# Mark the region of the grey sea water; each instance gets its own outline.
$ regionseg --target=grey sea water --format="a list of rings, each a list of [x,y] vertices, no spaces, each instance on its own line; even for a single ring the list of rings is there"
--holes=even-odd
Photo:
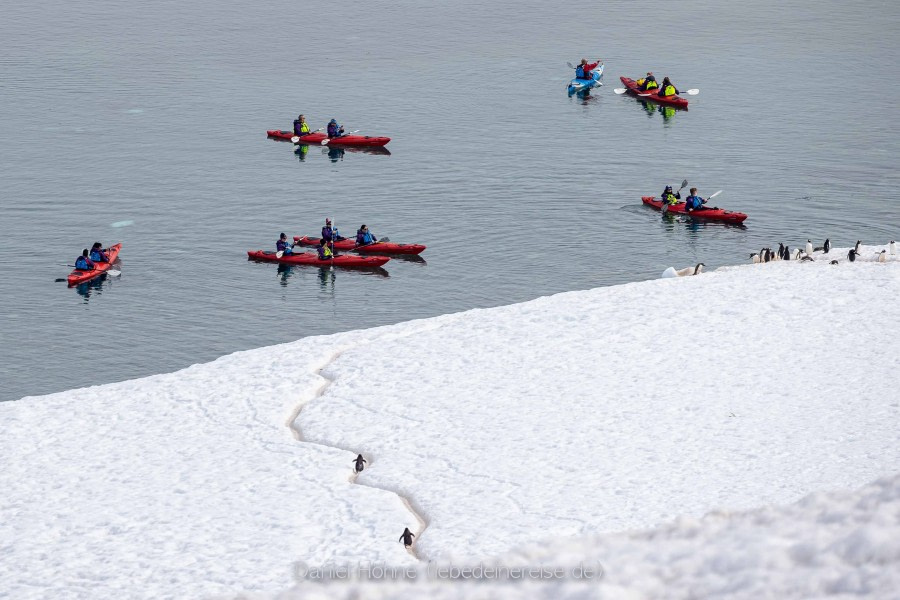
[[[0,252],[3,258],[0,401],[168,371],[232,352],[332,332],[532,299],[538,296],[657,277],[668,266],[737,264],[761,246],[815,241],[883,243],[900,235],[897,99],[892,87],[900,76],[900,4],[893,2],[572,1],[336,2],[149,2],[98,0],[71,2],[6,4],[0,26]],[[316,233],[328,215],[348,234],[365,222],[377,235],[429,245],[421,261],[391,260],[381,272],[332,271],[247,262],[247,249],[273,248],[278,233]],[[722,188],[716,204],[750,214],[745,228],[665,222],[639,200],[686,178],[705,195]],[[352,130],[393,137],[387,155],[296,148],[265,138],[266,129],[287,128],[300,111],[318,128],[334,116]],[[619,75],[638,76],[650,69],[684,88],[700,88],[688,111],[670,114],[613,92]],[[96,241],[123,242],[121,275],[73,290],[58,282],[81,249]],[[572,75],[565,62],[602,56],[606,85],[586,99],[567,97],[565,87]],[[672,306],[673,316],[703,307],[699,297],[696,307]]]

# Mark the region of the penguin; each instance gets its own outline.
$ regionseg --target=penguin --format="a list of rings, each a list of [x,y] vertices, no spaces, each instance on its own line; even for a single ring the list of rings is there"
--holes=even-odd
[[[856,260],[856,256],[857,254],[855,250],[851,248],[848,254],[848,258],[850,262],[854,262]]]
[[[778,260],[780,260],[784,258],[784,254],[785,248],[783,243],[779,243],[779,248],[777,252]]]
[[[829,263],[832,265],[838,265],[839,263],[839,261],[837,260],[833,260]]]
[[[880,253],[877,254],[877,262],[883,263],[886,262],[886,250],[883,249]]]
[[[758,253],[751,253],[750,255],[750,259],[753,264],[759,264],[760,262],[760,257]]]
[[[800,260],[800,257],[802,253],[802,252],[799,248],[794,250],[795,253],[793,257],[794,260]]]
[[[891,256],[896,254],[896,245],[895,241],[891,241],[889,244],[889,248]]]
[[[405,547],[408,548],[413,545],[413,538],[416,536],[406,527],[398,540],[399,541],[403,541]]]
[[[764,262],[769,263],[772,259],[772,254],[769,248],[764,248]]]
[[[827,254],[830,250],[831,246],[830,241],[831,240],[827,238],[824,243],[824,253]]]
[[[767,248],[762,248],[759,253],[761,262],[768,262]]]
[[[789,246],[785,246],[784,251],[784,260],[791,260],[791,256]]]
[[[810,239],[808,239],[806,245],[805,250],[807,255],[810,256],[813,254],[813,246]]]
[[[687,267],[683,269],[675,271],[679,277],[686,276],[691,276],[700,274],[702,272],[702,268],[706,265],[703,263],[699,263],[694,267]]]
[[[355,469],[356,473],[361,473],[364,469],[364,463],[367,462],[360,453],[355,460]]]
[[[854,248],[854,251],[856,255],[860,254],[860,248],[861,242],[862,241],[858,240]]]
[[[802,261],[814,261],[814,260],[811,256],[807,255],[804,255],[801,260]]]

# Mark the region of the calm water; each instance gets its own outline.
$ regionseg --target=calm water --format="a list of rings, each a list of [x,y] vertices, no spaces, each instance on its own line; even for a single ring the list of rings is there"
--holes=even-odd
[[[897,96],[890,87],[900,78],[900,4],[893,2],[584,2],[320,2],[52,1],[6,5],[0,28],[0,230],[0,254],[3,258],[0,401],[167,371],[232,352],[320,334],[527,300],[541,295],[657,277],[666,266],[742,263],[753,248],[829,237],[837,245],[900,239]],[[246,249],[273,248],[278,233],[313,233],[331,215],[346,234],[365,222],[377,235],[429,245],[424,262],[393,260],[379,274],[248,263]],[[365,133],[391,136],[390,155],[354,153],[331,157],[315,146],[302,158],[291,145],[265,139],[266,128],[287,128],[300,111],[318,128],[332,117]],[[723,188],[717,204],[750,213],[746,228],[665,223],[638,200],[684,178],[707,194]],[[621,75],[637,76],[650,68],[684,88],[699,87],[689,111],[668,116],[612,91]],[[77,290],[58,282],[81,249],[95,240],[123,243],[121,276]],[[566,97],[567,62],[598,55],[606,61],[605,87],[585,101]],[[654,44],[638,30],[669,41]]]

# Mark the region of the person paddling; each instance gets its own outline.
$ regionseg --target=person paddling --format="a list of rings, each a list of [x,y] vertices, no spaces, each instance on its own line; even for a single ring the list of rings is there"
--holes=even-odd
[[[685,200],[685,207],[687,212],[691,212],[697,210],[702,210],[707,207],[702,206],[707,203],[707,200],[702,198],[697,195],[697,188],[690,188],[690,195]]]
[[[102,248],[102,244],[99,242],[95,242],[90,250],[89,257],[91,261],[96,262],[109,263],[108,249]]]
[[[661,197],[661,199],[664,205],[672,205],[676,204],[679,199],[680,201],[680,192],[673,192],[673,189],[671,185],[667,185]]]
[[[344,128],[337,123],[336,119],[331,119],[327,126],[327,134],[328,138],[334,138],[341,137],[344,133]]]
[[[300,114],[297,119],[293,121],[294,133],[295,135],[300,136],[306,135],[310,133],[310,129],[308,123],[307,123],[303,114]]]
[[[370,232],[364,223],[357,232],[356,243],[357,246],[361,246],[368,245],[374,243],[378,241],[376,237]]]
[[[341,241],[347,239],[339,235],[338,229],[333,227],[331,219],[326,218],[325,225],[322,229],[321,235],[322,239],[328,242],[332,243],[336,241]]]
[[[652,72],[648,72],[645,77],[637,80],[636,83],[639,89],[643,91],[648,91],[659,87]]]
[[[663,81],[662,85],[658,94],[659,97],[667,97],[672,96],[680,94],[679,93],[678,89],[672,84],[668,77],[665,77]]]
[[[321,238],[317,247],[318,258],[321,260],[330,260],[333,256],[333,252],[330,247],[330,243],[323,238]]]
[[[292,254],[293,244],[288,243],[286,233],[281,233],[279,238],[276,243],[276,251],[284,254],[282,255],[288,255]]]
[[[95,264],[89,257],[89,250],[84,248],[82,254],[76,258],[75,263],[75,269],[86,271],[90,271],[96,269]]]
[[[595,63],[588,63],[587,59],[582,58],[579,65],[576,68],[576,78],[583,79],[592,79],[592,71],[602,62],[598,59]]]

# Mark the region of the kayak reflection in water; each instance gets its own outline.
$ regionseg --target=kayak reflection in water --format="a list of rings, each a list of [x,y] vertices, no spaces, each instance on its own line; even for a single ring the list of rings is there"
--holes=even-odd
[[[685,200],[685,207],[687,212],[692,212],[696,210],[702,210],[707,207],[702,206],[708,201],[702,198],[697,195],[697,188],[690,188],[690,195]]]
[[[337,123],[336,119],[331,119],[327,126],[327,134],[328,138],[334,138],[341,137],[344,133],[344,128]]]
[[[292,250],[294,245],[287,242],[287,238],[285,233],[281,233],[279,239],[276,243],[276,252],[283,252],[284,255],[289,255],[293,253]]]
[[[659,111],[662,115],[665,122],[670,121],[677,113],[676,108],[669,106],[663,106],[661,105],[657,107]]]
[[[295,154],[297,155],[299,161],[303,162],[306,158],[309,151],[309,144],[299,144],[295,150]]]
[[[370,232],[364,223],[357,232],[356,241],[357,246],[362,246],[371,244],[377,242],[377,238]]]
[[[332,146],[327,146],[327,153],[330,160],[335,163],[343,159],[345,153],[345,149],[343,148]]]
[[[679,93],[678,89],[672,84],[668,77],[665,77],[662,84],[661,88],[657,95],[660,97],[667,97],[672,96],[680,94]]]
[[[77,257],[75,261],[74,268],[83,271],[90,271],[95,269],[95,264],[89,257],[89,250],[85,248],[80,256]]]
[[[90,253],[90,260],[96,262],[109,263],[108,249],[102,248],[102,244],[99,242],[95,242],[92,246]]]
[[[635,82],[640,90],[645,91],[659,88],[659,86],[654,77],[652,72],[648,72],[644,78],[640,78]]]

